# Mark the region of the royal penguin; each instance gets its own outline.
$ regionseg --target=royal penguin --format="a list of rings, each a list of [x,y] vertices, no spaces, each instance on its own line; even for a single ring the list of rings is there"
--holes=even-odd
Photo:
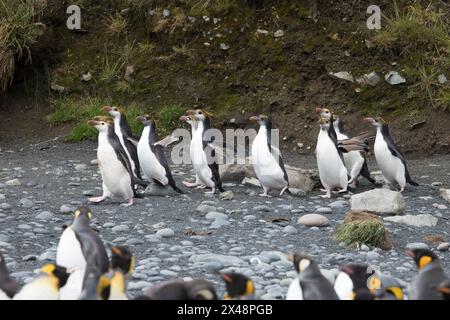
[[[438,286],[443,282],[449,279],[442,267],[438,256],[428,249],[412,249],[406,251],[406,254],[412,258],[416,264],[418,272],[411,281],[408,288],[408,300],[442,300],[443,298],[442,294],[437,290]]]
[[[19,292],[20,288],[20,286],[15,279],[12,278],[6,265],[6,263],[4,257],[0,251],[0,300],[7,300],[13,298],[13,296]]]
[[[198,122],[195,119],[193,115],[184,115],[179,118],[179,120],[187,124],[191,127],[191,136],[192,138],[198,126]],[[195,176],[195,182],[191,182],[185,181],[182,182],[186,187],[191,188],[203,189],[207,186],[201,182],[197,174]],[[191,137],[190,143],[190,156],[191,162],[192,164],[193,156],[193,141]]]
[[[90,226],[90,221],[92,218],[92,213],[90,209],[85,207],[81,207],[76,210],[74,214],[75,216],[72,224],[65,229],[58,243],[56,259],[57,264],[67,268],[70,275],[66,285],[61,290],[61,299],[66,300],[71,300],[78,299],[82,291],[85,280],[86,267],[90,267],[89,263],[97,268],[102,275],[109,270],[109,261],[106,250],[102,241],[97,233]]]
[[[102,108],[102,111],[106,112],[113,117],[114,125],[114,131],[120,142],[130,163],[133,175],[139,180],[142,181],[142,178],[140,168],[140,164],[138,156],[136,147],[129,138],[134,140],[139,141],[139,137],[134,135],[131,130],[126,119],[126,117],[122,109],[118,107],[106,106]]]
[[[356,187],[358,177],[361,175],[374,185],[377,182],[370,176],[370,172],[368,168],[367,161],[365,153],[361,151],[354,150],[343,154],[344,162],[348,175],[351,179],[347,182],[352,188]],[[340,141],[352,138],[351,134],[347,132],[344,128],[343,122],[340,117],[333,113],[327,108],[317,108],[316,110],[320,115],[320,117],[327,119],[333,119],[333,126],[336,133],[336,137],[338,141]]]
[[[418,186],[419,184],[411,179],[407,166],[406,159],[396,146],[392,137],[391,137],[388,125],[382,118],[372,118],[370,117],[363,120],[373,125],[377,130],[374,147],[374,153],[378,167],[379,167],[385,180],[389,184],[393,184],[397,183],[400,187],[400,192],[403,192],[407,182],[408,183],[414,186]]]
[[[40,274],[30,282],[23,286],[21,290],[13,297],[13,300],[59,300],[60,296],[60,288],[65,285],[69,275],[64,267],[52,263],[44,266],[40,269]]]
[[[205,193],[209,193],[214,194],[217,188],[221,192],[225,191],[222,186],[221,178],[219,172],[219,167],[217,157],[218,155],[216,150],[218,149],[211,140],[206,138],[206,133],[210,128],[210,114],[202,109],[196,109],[194,110],[188,110],[187,114],[194,117],[197,126],[193,134],[191,144],[190,153],[193,167],[195,172],[202,184],[205,185],[212,190]]]
[[[144,126],[137,148],[138,157],[143,171],[147,178],[151,179],[161,186],[171,186],[177,193],[183,193],[183,191],[178,188],[170,170],[168,162],[164,153],[164,145],[157,141],[156,132],[156,126],[154,121],[147,114],[136,118],[137,121],[141,122]]]
[[[134,201],[134,197],[139,197],[135,188],[135,184],[139,184],[139,180],[133,176],[131,165],[123,147],[114,131],[113,125],[109,121],[96,119],[88,120],[87,125],[94,127],[98,130],[98,141],[97,156],[98,164],[102,178],[103,194],[99,197],[89,198],[89,202],[97,203],[101,202],[110,197],[117,197],[126,200],[126,203],[120,204],[123,206],[128,206],[132,205]]]
[[[226,289],[226,294],[224,298],[226,300],[255,300],[255,286],[253,280],[246,276],[240,273],[232,272],[218,272],[218,274],[222,279],[225,283]]]
[[[355,263],[351,263],[340,267],[340,271],[335,280],[334,285],[334,289],[336,293],[340,300],[354,300],[355,296],[357,292],[369,291],[368,285],[368,281],[371,276],[375,273],[375,270],[372,270],[368,265],[364,264]]]
[[[320,118],[319,122],[320,128],[317,140],[316,153],[316,157],[320,179],[324,189],[321,190],[326,192],[326,194],[320,197],[330,198],[333,190],[337,188],[340,188],[338,192],[341,193],[347,192],[348,181],[347,176],[347,170],[344,164],[344,161],[342,153],[337,144],[336,135],[333,127],[330,123],[330,119]]]
[[[298,275],[293,281],[289,287],[286,298],[286,300],[339,300],[339,299],[333,288],[332,284],[325,277],[321,272],[317,263],[309,256],[301,254],[296,254],[289,256],[289,260],[291,260]]]
[[[268,193],[271,189],[281,190],[279,195],[282,196],[285,191],[289,189],[289,180],[280,151],[276,147],[272,145],[271,137],[272,123],[270,117],[263,115],[255,116],[249,118],[250,121],[256,121],[260,126],[258,133],[253,141],[251,149],[252,164],[258,179],[264,191],[260,196],[269,196]]]

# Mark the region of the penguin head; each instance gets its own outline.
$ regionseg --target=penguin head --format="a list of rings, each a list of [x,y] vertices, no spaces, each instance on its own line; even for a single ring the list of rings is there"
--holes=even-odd
[[[63,287],[66,283],[69,276],[69,273],[67,273],[67,269],[64,267],[54,264],[56,263],[51,263],[43,266],[40,271],[43,273],[48,275],[57,279],[57,284],[58,288],[59,288]]]
[[[195,109],[191,109],[186,112],[188,115],[192,115],[195,119],[199,121],[203,121],[206,119],[211,117],[212,115],[212,114],[206,111],[199,108]]]
[[[187,123],[193,127],[196,125],[196,121],[194,116],[192,115],[184,115],[180,117],[179,120],[184,122]]]
[[[118,118],[122,116],[123,116],[123,112],[119,107],[115,106],[104,106],[101,110],[108,113],[114,118]]]
[[[125,276],[131,275],[134,269],[135,262],[135,258],[131,252],[127,247],[123,246],[113,246],[111,249],[111,266],[113,270],[119,269]]]
[[[294,265],[294,267],[297,273],[299,273],[299,274],[303,272],[314,263],[314,262],[311,257],[308,256],[304,254],[295,253],[292,255],[288,256],[288,260],[292,261]]]
[[[442,295],[445,301],[446,300],[450,300],[450,279],[445,280],[445,281],[438,285],[437,289]]]
[[[114,122],[113,118],[112,118],[108,116],[95,116],[95,117],[91,119],[97,121],[99,121],[108,122],[106,123],[112,124]]]
[[[102,117],[97,117],[99,116],[87,121],[87,125],[93,127],[94,127],[100,132],[105,132],[108,130],[110,123],[109,121],[101,120],[99,119]]]
[[[155,122],[153,121],[149,115],[146,114],[141,116],[136,117],[136,119],[137,121],[142,123],[145,126],[151,125],[154,126]]]
[[[201,279],[194,279],[186,283],[187,293],[189,300],[217,300],[218,298],[216,291],[213,285],[209,281]]]
[[[327,108],[316,107],[316,113],[318,113],[321,118],[330,119],[333,115],[331,111]]]
[[[403,290],[399,282],[394,278],[389,276],[385,276],[380,274],[376,272],[368,278],[367,282],[367,286],[369,290],[375,297],[380,298],[384,296],[389,295],[393,296],[397,300],[403,300],[404,296]]]
[[[261,114],[257,116],[253,116],[249,118],[249,121],[254,121],[258,123],[261,126],[271,127],[271,118],[266,115]]]
[[[371,124],[377,128],[382,126],[383,125],[387,123],[380,117],[366,117],[368,118],[364,118],[364,122],[365,121]]]
[[[80,220],[85,220],[90,221],[93,217],[92,211],[87,207],[80,207],[74,211],[74,213],[75,219]]]
[[[412,258],[413,258],[419,270],[423,269],[425,267],[432,262],[440,260],[439,259],[431,250],[425,249],[412,249],[406,251],[406,254]]]
[[[227,294],[224,299],[230,299],[242,297],[246,297],[253,296],[255,292],[254,284],[252,280],[244,275],[238,273],[230,272],[227,273],[223,272],[218,272],[219,276],[224,280],[226,286]]]

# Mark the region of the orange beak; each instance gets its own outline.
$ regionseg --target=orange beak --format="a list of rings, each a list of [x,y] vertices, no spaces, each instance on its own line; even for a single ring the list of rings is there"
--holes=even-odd
[[[314,110],[316,110],[316,113],[320,113],[324,110],[323,109],[318,107]]]
[[[191,117],[187,116],[184,115],[180,117],[179,120],[185,122],[191,119],[189,118]]]
[[[111,106],[104,106],[101,110],[101,111],[105,112],[109,112],[113,109],[112,108]]]
[[[258,121],[259,119],[259,117],[257,116],[253,116],[249,118],[249,121]]]

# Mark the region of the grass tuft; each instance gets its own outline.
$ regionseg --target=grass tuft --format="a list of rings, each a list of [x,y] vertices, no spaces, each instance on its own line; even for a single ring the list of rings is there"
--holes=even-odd
[[[179,105],[175,105],[173,106],[168,106],[164,107],[160,110],[158,114],[159,120],[158,125],[161,130],[161,132],[165,134],[169,134],[173,129],[180,125],[179,119],[184,113],[185,115],[185,109],[183,108]]]

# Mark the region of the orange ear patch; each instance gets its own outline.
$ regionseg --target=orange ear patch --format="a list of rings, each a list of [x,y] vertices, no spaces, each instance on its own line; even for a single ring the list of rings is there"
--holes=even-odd
[[[427,265],[431,262],[432,262],[432,258],[429,256],[422,256],[419,261],[419,269],[421,269]]]

